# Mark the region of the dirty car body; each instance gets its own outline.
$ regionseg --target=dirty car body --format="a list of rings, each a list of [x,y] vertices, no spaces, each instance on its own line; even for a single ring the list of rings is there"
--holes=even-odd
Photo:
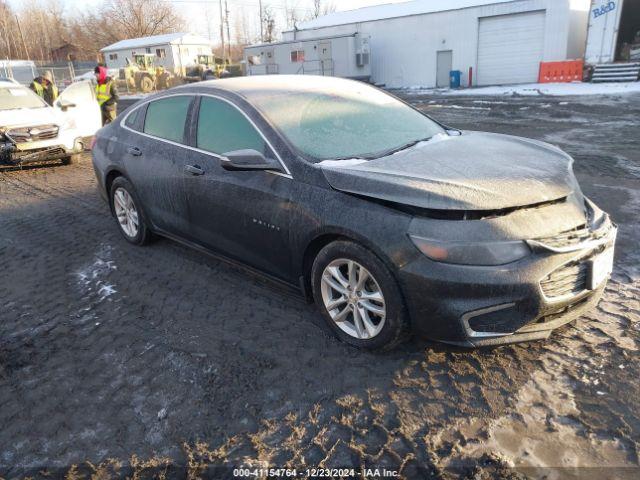
[[[410,109],[401,115],[425,115],[374,87],[339,79],[279,76],[232,79],[180,87],[139,102],[98,133],[92,156],[100,190],[107,200],[114,179],[125,176],[135,187],[145,219],[154,232],[206,251],[220,254],[311,293],[313,261],[327,244],[343,239],[363,247],[385,266],[399,287],[399,299],[410,317],[411,330],[430,339],[464,346],[486,346],[548,338],[553,330],[574,320],[598,303],[612,269],[616,228],[608,216],[583,195],[573,173],[571,157],[554,146],[533,140],[503,135],[453,130],[427,118],[429,124],[417,123],[428,130],[407,133],[409,125],[388,125],[392,133],[368,132],[381,125],[355,125],[343,97],[345,90],[372,97],[371,104]],[[215,133],[199,127],[199,112],[205,102],[217,101],[244,115],[263,140],[273,159],[270,169],[229,169],[227,155],[202,147],[199,138]],[[174,126],[180,133],[172,139],[160,138],[145,129],[158,121],[148,117],[156,101],[185,96],[185,121]],[[306,102],[308,93],[324,95],[323,103]],[[386,140],[397,148],[379,150]],[[371,144],[372,152],[357,150]],[[340,107],[325,107],[333,101]],[[253,143],[241,147],[254,150]],[[403,141],[393,145],[392,137]]]
[[[92,136],[100,127],[100,116],[99,108],[94,96],[93,88],[89,82],[73,84],[65,90],[52,107],[29,89],[12,81],[0,81],[0,166],[13,166],[47,162],[54,160],[67,159],[83,150],[86,137]]]

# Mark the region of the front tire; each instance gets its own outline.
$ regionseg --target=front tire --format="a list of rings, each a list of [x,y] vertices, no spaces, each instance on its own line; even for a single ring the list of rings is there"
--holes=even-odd
[[[82,155],[80,154],[74,154],[63,158],[62,161],[63,165],[70,165],[77,164],[80,162]]]
[[[149,93],[153,90],[154,86],[154,82],[151,77],[147,76],[143,76],[140,82],[140,88],[143,93]]]
[[[149,243],[152,238],[152,233],[148,227],[144,215],[142,211],[141,204],[131,183],[125,177],[118,177],[114,181],[111,187],[110,194],[111,207],[119,229],[124,238],[130,243],[135,245],[142,246]]]
[[[389,270],[377,256],[367,249],[351,241],[336,241],[323,248],[317,256],[312,267],[311,280],[315,302],[330,328],[338,338],[356,347],[373,350],[389,350],[400,344],[408,337],[409,329],[408,316],[398,284]]]

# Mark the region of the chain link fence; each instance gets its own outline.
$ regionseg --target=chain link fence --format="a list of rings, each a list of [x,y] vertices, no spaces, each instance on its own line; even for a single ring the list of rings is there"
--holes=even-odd
[[[39,75],[43,75],[47,71],[51,72],[55,83],[61,91],[62,90],[75,81],[79,79],[92,79],[95,64],[90,62],[58,62],[52,63],[40,62],[36,62],[36,64]]]
[[[37,77],[43,75],[46,71],[50,71],[53,77],[54,82],[61,91],[75,81],[86,79],[89,80],[93,79],[93,73],[95,66],[95,62],[46,62],[15,60],[0,60],[0,77],[5,78],[12,79],[23,85],[27,86]]]
[[[0,77],[14,80],[23,85],[29,85],[33,79],[37,76],[37,69],[33,61],[11,60],[0,60]]]

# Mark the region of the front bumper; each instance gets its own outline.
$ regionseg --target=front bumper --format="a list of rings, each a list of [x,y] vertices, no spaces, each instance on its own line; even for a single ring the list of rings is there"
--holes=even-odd
[[[415,332],[430,339],[457,345],[473,347],[500,345],[548,338],[554,330],[573,321],[598,304],[609,278],[595,286],[589,285],[589,270],[594,258],[614,246],[618,228],[609,222],[606,233],[596,241],[589,241],[561,251],[536,244],[532,255],[526,259],[504,266],[484,267],[444,264],[432,261],[421,255],[400,269],[400,278]]]
[[[37,148],[26,150],[18,150],[14,148],[0,146],[0,165],[12,167],[37,163],[52,161],[67,157],[76,152],[73,150],[68,150],[63,146],[57,146]]]
[[[0,140],[0,166],[9,167],[48,162],[58,160],[83,151],[86,140],[80,137],[74,137],[61,131],[60,136],[54,139],[43,141],[16,143],[8,139]]]

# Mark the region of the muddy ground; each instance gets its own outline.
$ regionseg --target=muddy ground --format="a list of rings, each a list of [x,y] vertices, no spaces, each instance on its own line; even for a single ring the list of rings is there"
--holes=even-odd
[[[435,117],[455,127],[523,135],[558,144],[576,158],[575,169],[585,191],[621,225],[615,272],[599,308],[543,342],[469,352],[416,339],[394,353],[368,354],[343,345],[328,333],[315,309],[295,294],[235,267],[162,239],[146,249],[126,245],[98,194],[88,156],[78,165],[0,173],[0,477],[63,475],[73,478],[103,475],[201,474],[216,478],[233,473],[229,470],[205,470],[214,466],[265,466],[388,467],[404,478],[455,477],[638,478],[640,447],[640,249],[640,96],[548,98],[544,97],[472,98],[408,95],[408,99]]]

